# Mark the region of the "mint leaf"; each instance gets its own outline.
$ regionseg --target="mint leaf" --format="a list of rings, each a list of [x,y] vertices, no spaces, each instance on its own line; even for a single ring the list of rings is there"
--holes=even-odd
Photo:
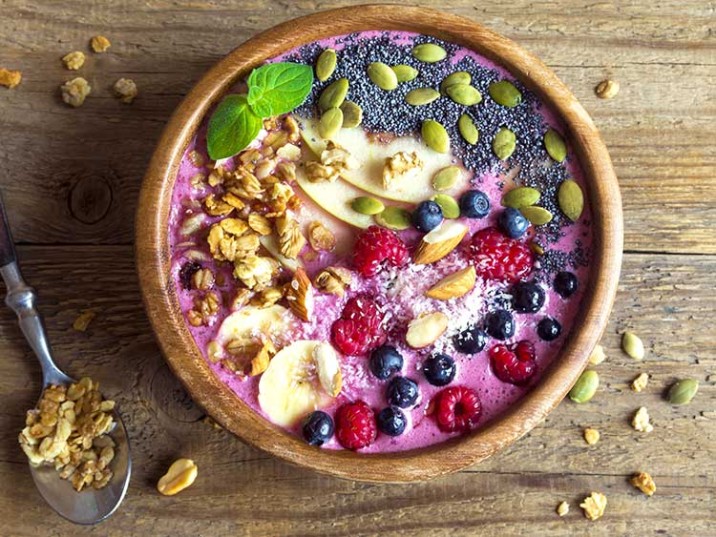
[[[311,66],[294,63],[275,63],[265,65],[253,70],[248,79],[248,103],[256,114],[265,118],[290,112],[303,103],[310,92],[313,82],[313,70]]]
[[[220,103],[210,118],[207,135],[207,148],[210,159],[216,160],[233,156],[249,145],[257,136],[263,125],[261,118],[254,113],[249,106],[246,95],[228,95]]]

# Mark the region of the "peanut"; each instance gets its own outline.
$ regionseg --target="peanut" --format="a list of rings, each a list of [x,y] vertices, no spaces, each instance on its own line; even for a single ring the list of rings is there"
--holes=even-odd
[[[178,493],[191,485],[197,477],[198,469],[195,463],[189,459],[182,458],[175,461],[170,467],[165,475],[161,477],[157,485],[157,489],[161,494],[169,496],[174,495]]]

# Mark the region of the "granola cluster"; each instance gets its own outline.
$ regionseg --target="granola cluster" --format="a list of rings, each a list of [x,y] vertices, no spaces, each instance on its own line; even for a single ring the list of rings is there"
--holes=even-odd
[[[53,464],[61,479],[69,479],[77,492],[88,486],[99,490],[108,484],[113,474],[109,466],[114,457],[114,442],[108,434],[114,424],[112,412],[115,405],[114,401],[102,399],[98,383],[86,377],[68,386],[52,385],[45,390],[36,408],[27,412],[26,426],[19,435],[19,443],[32,465]]]
[[[320,154],[320,159],[317,161],[310,161],[305,164],[305,169],[307,177],[311,182],[334,182],[339,178],[348,176],[350,171],[358,168],[359,164],[357,160],[345,148],[334,142],[329,140],[325,148]]]

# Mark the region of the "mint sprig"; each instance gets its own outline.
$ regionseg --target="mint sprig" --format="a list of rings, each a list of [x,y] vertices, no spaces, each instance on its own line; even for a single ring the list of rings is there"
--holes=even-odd
[[[207,135],[207,148],[210,159],[216,160],[233,156],[249,145],[257,136],[262,126],[262,119],[290,112],[302,104],[310,92],[313,82],[313,70],[310,66],[292,63],[276,63],[262,66],[252,71],[247,81],[249,93],[238,95],[229,95],[222,100],[210,118]]]

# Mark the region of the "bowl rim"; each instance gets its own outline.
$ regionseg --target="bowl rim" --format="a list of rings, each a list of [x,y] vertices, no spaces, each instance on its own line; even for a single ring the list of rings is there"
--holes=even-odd
[[[223,426],[249,444],[289,462],[343,478],[376,482],[405,482],[428,479],[463,469],[483,460],[520,438],[545,419],[548,413],[559,404],[588,363],[588,357],[604,331],[617,289],[621,264],[623,227],[619,187],[607,149],[589,115],[567,88],[545,64],[512,41],[471,20],[427,8],[371,4],[324,11],[284,22],[247,40],[214,65],[189,92],[171,116],[156,147],[142,184],[137,211],[135,253],[144,306],[166,360],[197,404]],[[577,320],[558,358],[554,360],[538,384],[503,415],[473,433],[435,445],[402,452],[379,454],[361,454],[346,450],[322,450],[311,446],[265,419],[240,400],[209,368],[186,326],[171,280],[167,224],[173,187],[181,156],[209,108],[239,79],[267,59],[317,39],[365,30],[402,30],[431,35],[472,49],[502,66],[539,96],[563,122],[581,164],[592,213],[593,247],[589,283]]]

